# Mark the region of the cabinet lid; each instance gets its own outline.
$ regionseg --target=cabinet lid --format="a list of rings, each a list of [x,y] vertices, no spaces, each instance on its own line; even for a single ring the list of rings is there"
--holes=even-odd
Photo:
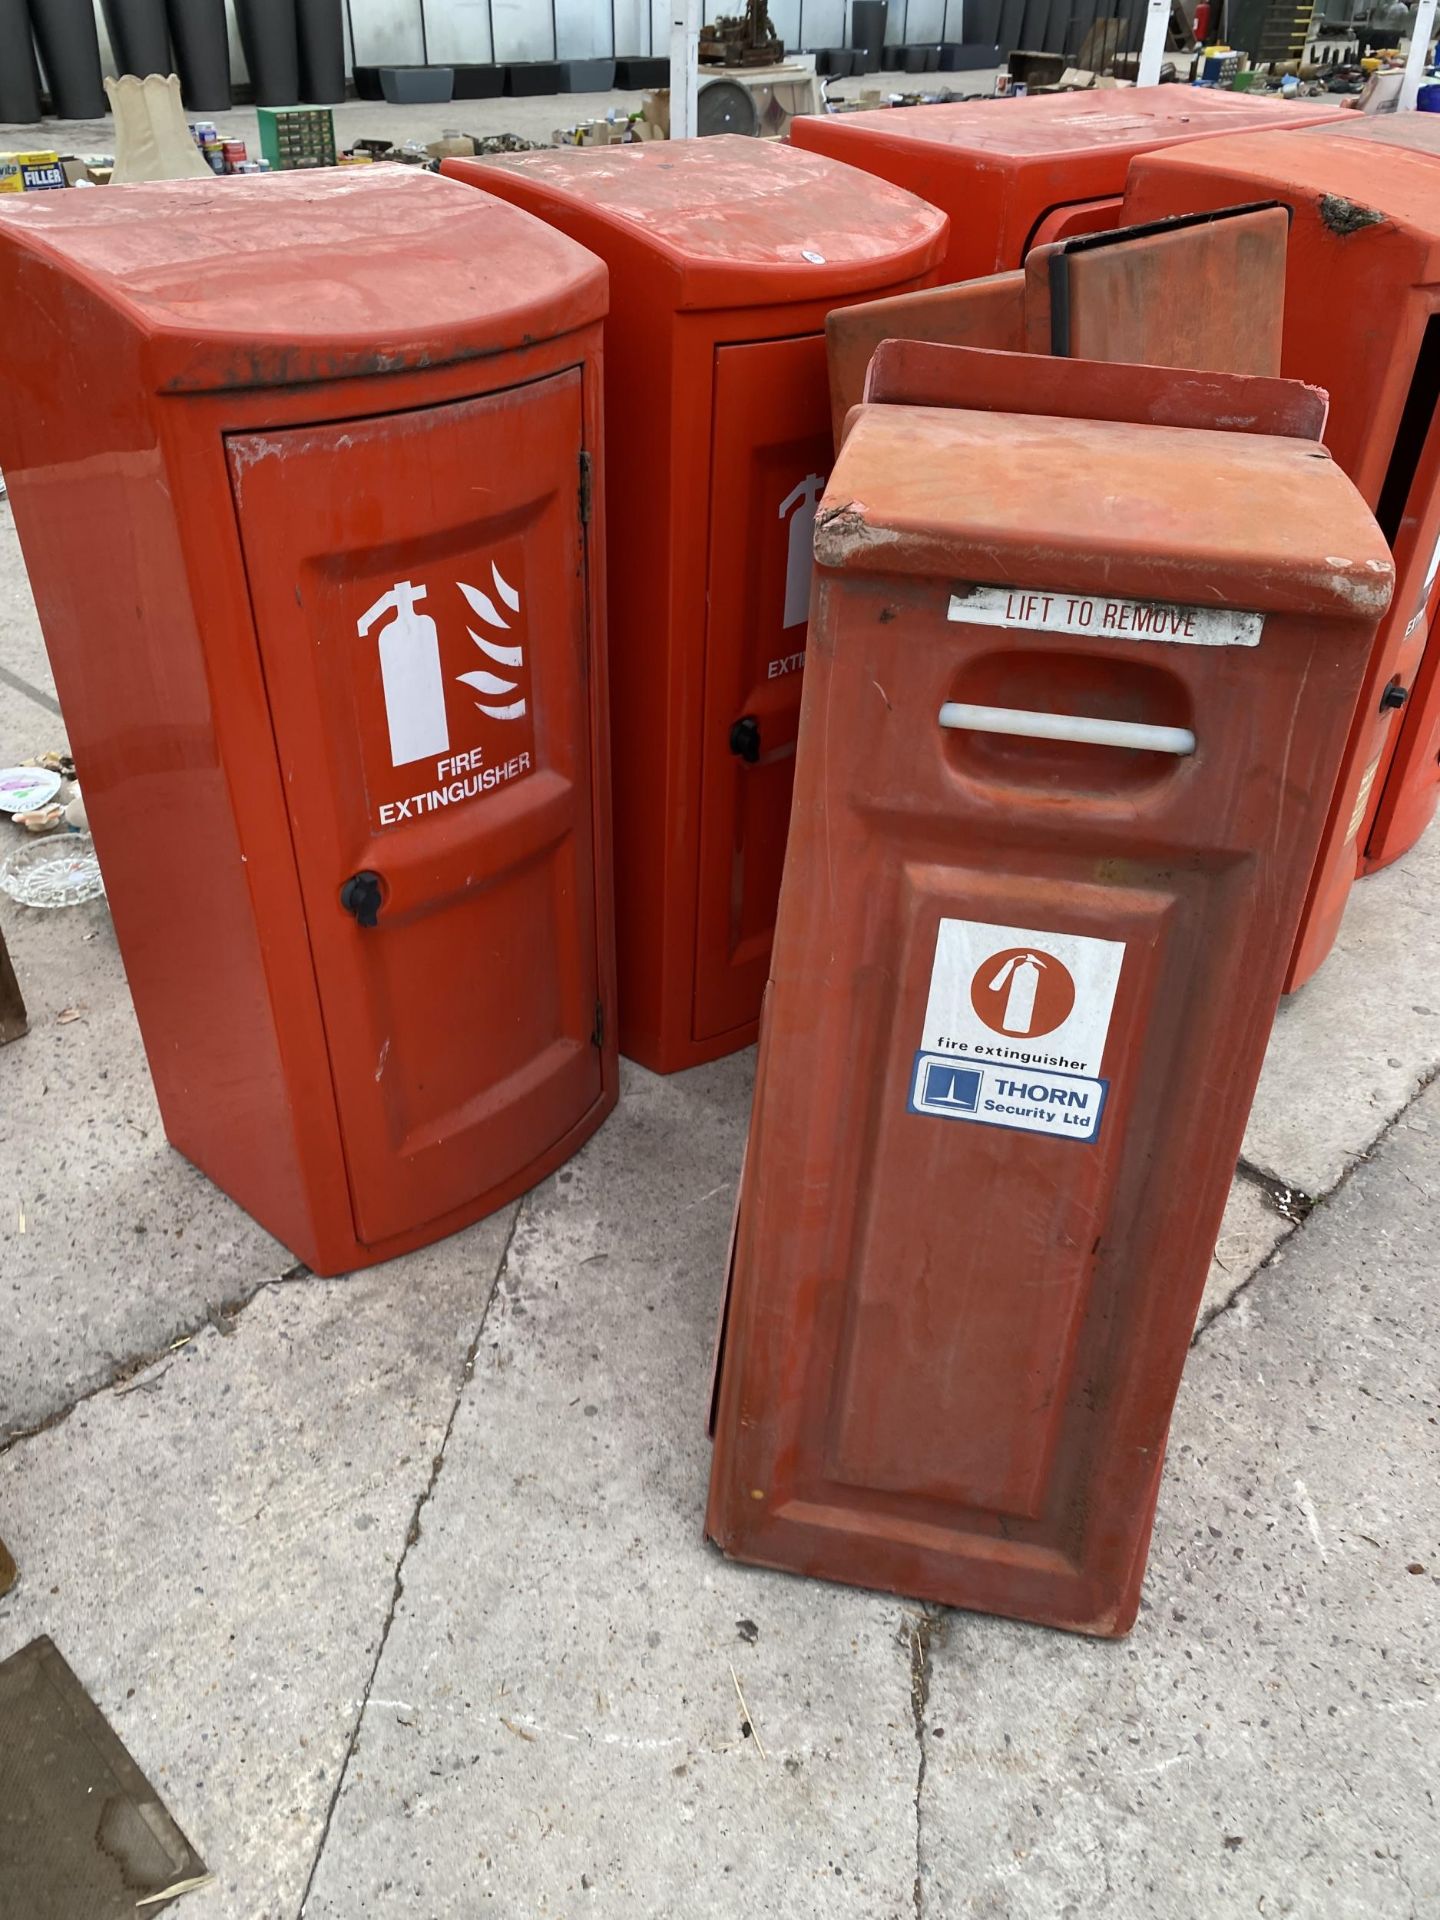
[[[155,183],[19,196],[0,202],[0,288],[14,288],[24,260],[53,267],[151,341],[148,362],[162,391],[195,391],[287,385],[430,366],[554,338],[604,315],[606,268],[571,240],[519,210],[412,167],[375,166]]]
[[[1375,621],[1389,603],[1394,580],[1390,555],[1359,493],[1326,452],[1309,440],[1215,430],[927,407],[870,405],[857,412],[816,516],[817,563],[835,569],[1118,595],[1212,607],[1294,612]]]
[[[948,223],[945,214],[893,184],[793,146],[734,135],[693,140],[557,150],[505,157],[494,162],[447,161],[444,171],[538,213],[605,257],[627,241],[630,258],[647,256],[663,277],[663,298],[675,309],[728,308],[830,298],[885,286],[923,274],[940,259]]]
[[[1198,144],[1181,152],[1148,154],[1142,162],[1147,182],[1188,176],[1243,180],[1253,199],[1276,197],[1295,207],[1311,205],[1328,234],[1343,245],[1366,248],[1366,271],[1373,271],[1374,239],[1394,240],[1397,229],[1427,248],[1440,236],[1440,194],[1437,190],[1436,158],[1440,150],[1440,127],[1431,132],[1431,115],[1413,113],[1383,118],[1350,114],[1344,123],[1307,129],[1299,140],[1281,139],[1275,131],[1246,133]]]
[[[1114,148],[1134,150],[1227,133],[1274,127],[1297,128],[1338,119],[1342,110],[1330,103],[1310,103],[1170,84],[1130,88],[1108,88],[998,100],[981,99],[829,116],[798,123],[794,138],[841,156],[851,138],[952,148],[1017,164]]]

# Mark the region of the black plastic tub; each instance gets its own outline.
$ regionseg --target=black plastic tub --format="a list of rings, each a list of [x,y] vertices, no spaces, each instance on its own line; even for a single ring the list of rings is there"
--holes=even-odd
[[[103,10],[118,73],[143,77],[152,74],[166,75],[172,72],[169,29],[164,0],[103,0]]]
[[[999,47],[993,44],[964,44],[948,43],[941,46],[940,72],[958,72],[984,70],[1002,65]]]
[[[27,124],[39,121],[41,114],[39,78],[26,0],[0,0],[0,122]]]
[[[301,97],[307,103],[330,104],[345,100],[344,33],[340,0],[296,0]]]
[[[110,111],[104,90],[97,28],[91,0],[33,0],[34,33],[51,90],[53,114],[62,119],[98,119]]]
[[[636,91],[669,87],[669,59],[662,56],[623,56],[617,58],[615,85],[621,89]]]
[[[228,111],[232,103],[229,39],[224,0],[171,0],[170,23],[183,101],[189,112],[202,114]]]
[[[455,100],[472,100],[498,98],[504,93],[505,71],[503,66],[491,64],[458,64],[453,67]]]
[[[256,105],[270,107],[292,106],[300,103],[298,28],[293,0],[236,0],[237,19]]]
[[[517,97],[527,97],[559,94],[563,86],[563,72],[562,63],[555,61],[509,63],[505,69],[507,94]]]
[[[596,58],[567,60],[561,63],[563,75],[561,91],[571,93],[600,93],[612,90],[615,85],[616,62],[614,58]]]

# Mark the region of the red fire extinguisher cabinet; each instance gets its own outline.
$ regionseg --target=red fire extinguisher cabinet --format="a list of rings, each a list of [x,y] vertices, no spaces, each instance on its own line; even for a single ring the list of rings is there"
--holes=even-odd
[[[6,316],[7,379],[0,389],[0,449],[168,1138],[317,1272],[360,1266],[428,1241],[488,1212],[559,1164],[599,1123],[617,1097],[597,473],[604,266],[559,234],[511,208],[410,170],[374,169],[27,196],[0,211],[0,308]]]
[[[1094,378],[1146,418],[1172,373],[932,346],[959,366],[955,408],[867,404],[854,415],[816,523],[817,581],[792,830],[761,1043],[721,1365],[708,1533],[734,1557],[1099,1634],[1123,1633],[1135,1614],[1169,1419],[1328,797],[1392,567],[1357,492],[1311,438],[1200,427],[1167,426],[1083,418]],[[1205,375],[1216,417],[1320,423],[1314,398],[1272,381]]]
[[[1344,115],[1336,106],[1173,85],[949,103],[795,118],[787,135],[794,144],[867,170],[930,201],[950,215],[949,243],[939,277],[955,282],[1018,267],[1032,246],[1119,225],[1127,169],[1134,156],[1147,150],[1265,126],[1295,131]]]
[[[1357,871],[1385,864],[1414,844],[1440,802],[1440,651],[1428,642],[1440,590],[1440,175],[1427,114],[1396,116],[1393,136],[1351,126],[1315,128],[1296,142],[1258,133],[1137,160],[1127,189],[1126,218],[1149,219],[1264,198],[1285,206],[1290,215],[1281,357],[1282,373],[1323,386],[1332,396],[1327,446],[1374,510],[1395,557],[1398,583],[1390,614],[1379,630],[1287,979],[1288,990],[1311,977],[1333,945]]]
[[[526,208],[582,242],[609,264],[611,305],[606,328],[610,658],[613,704],[616,905],[622,1051],[664,1073],[720,1056],[753,1041],[767,970],[788,822],[808,610],[813,516],[831,461],[824,324],[831,307],[919,285],[929,277],[943,247],[944,220],[935,210],[873,178],[773,142],[720,136],[697,141],[526,154],[495,163],[447,159],[443,171]]]

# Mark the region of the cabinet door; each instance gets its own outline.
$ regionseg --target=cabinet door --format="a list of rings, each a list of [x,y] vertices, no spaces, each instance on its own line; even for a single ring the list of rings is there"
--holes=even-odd
[[[756,1021],[766,978],[789,820],[810,592],[814,516],[832,460],[824,339],[817,335],[782,341],[721,347],[716,351],[711,496],[694,1038],[705,1040]]]
[[[596,898],[584,551],[577,503],[582,380],[576,371],[483,398],[349,423],[230,436],[227,453],[316,970],[358,1238],[372,1244],[446,1213],[519,1172],[574,1125],[601,1095]]]

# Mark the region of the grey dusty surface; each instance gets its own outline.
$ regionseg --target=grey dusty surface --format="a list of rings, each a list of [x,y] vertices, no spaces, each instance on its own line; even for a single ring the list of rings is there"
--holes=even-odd
[[[1173,1432],[1143,1613],[1127,1643],[1103,1645],[727,1565],[700,1541],[708,1452],[702,1430],[719,1285],[754,1065],[749,1054],[666,1082],[627,1068],[621,1109],[577,1160],[503,1215],[424,1253],[357,1277],[317,1281],[165,1146],[106,911],[0,913],[33,1015],[30,1037],[0,1052],[0,1530],[21,1564],[21,1584],[0,1605],[0,1658],[49,1631],[218,1875],[184,1910],[221,1920],[716,1915],[922,1920],[1426,1920],[1440,1912],[1437,1463],[1440,1326],[1432,1255],[1440,1224],[1440,964],[1440,834],[1357,889],[1331,964],[1281,1011],[1211,1274]],[[0,505],[0,764],[64,741],[8,508]]]
[[[556,129],[602,118],[613,109],[618,116],[639,109],[647,94],[616,89],[600,94],[570,94],[404,106],[354,100],[334,106],[337,141],[342,148],[368,137],[429,142],[447,130],[485,134],[510,132],[548,145]],[[99,121],[64,121],[52,119],[21,125],[0,122],[0,148],[19,150],[31,147],[81,154],[113,151],[113,121],[108,117]],[[850,99],[883,86],[885,93],[912,93],[941,82],[955,95],[993,92],[994,71],[925,76],[890,74],[850,77],[823,83],[830,98]],[[229,112],[204,115],[226,137],[246,140],[253,154],[258,154],[258,125],[254,108],[235,108]]]

